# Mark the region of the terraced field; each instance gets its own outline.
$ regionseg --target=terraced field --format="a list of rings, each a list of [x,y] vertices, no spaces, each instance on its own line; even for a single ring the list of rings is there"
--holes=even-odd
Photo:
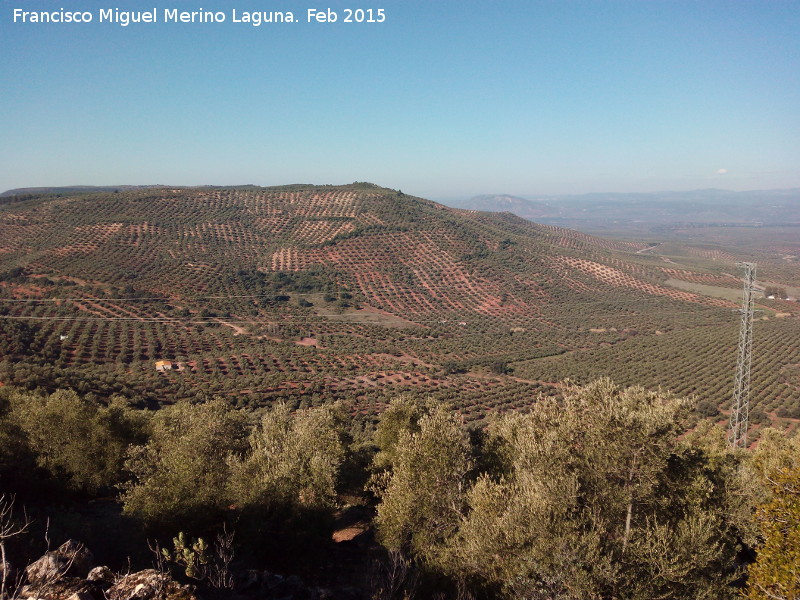
[[[723,418],[732,378],[738,318],[736,255],[686,253],[686,261],[652,253],[652,242],[605,240],[554,226],[539,226],[514,216],[453,209],[369,184],[332,187],[146,189],[70,196],[46,195],[2,199],[0,214],[0,381],[29,387],[67,385],[105,397],[117,392],[148,405],[201,396],[223,395],[236,404],[256,408],[283,398],[297,406],[350,399],[354,410],[373,416],[397,393],[427,394],[454,404],[472,421],[492,411],[525,409],[542,393],[556,394],[563,378],[582,381],[606,374],[625,384],[640,383],[699,395],[708,416]],[[759,300],[770,319],[756,323],[753,387],[760,423],[772,419],[791,427],[800,416],[799,303]],[[156,361],[167,361],[171,369],[156,371]],[[710,288],[727,290],[728,295],[705,293]]]

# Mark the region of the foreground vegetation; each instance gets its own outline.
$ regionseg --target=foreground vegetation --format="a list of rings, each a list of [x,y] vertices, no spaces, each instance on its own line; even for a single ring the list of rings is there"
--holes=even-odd
[[[394,398],[373,432],[342,403],[292,411],[281,402],[257,413],[239,411],[223,401],[180,402],[153,412],[137,410],[120,398],[105,404],[68,390],[45,394],[0,387],[0,491],[16,494],[16,517],[25,503],[29,515],[48,518],[49,536],[81,537],[99,524],[91,506],[112,494],[123,515],[104,520],[105,536],[121,540],[117,547],[107,542],[108,560],[124,564],[124,552],[146,563],[148,538],[171,565],[209,589],[234,586],[232,573],[247,568],[268,568],[322,581],[325,564],[336,564],[340,550],[330,537],[342,512],[358,510],[366,522],[345,567],[337,575],[364,598],[528,598],[532,599],[795,598],[800,590],[797,555],[800,520],[800,438],[767,429],[755,451],[730,451],[722,430],[707,422],[686,434],[693,403],[667,394],[614,386],[608,379],[566,390],[562,399],[541,398],[527,411],[494,418],[483,428],[468,428],[447,404],[404,396]],[[223,564],[212,556],[216,534],[235,532],[235,558]],[[34,552],[35,542],[21,535],[0,540],[15,560]],[[372,531],[382,550],[369,541]]]

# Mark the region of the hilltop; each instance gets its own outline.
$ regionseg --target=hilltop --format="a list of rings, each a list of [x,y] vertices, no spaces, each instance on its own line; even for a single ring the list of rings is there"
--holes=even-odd
[[[525,408],[541,393],[556,394],[564,377],[584,382],[606,373],[619,381],[700,394],[709,415],[727,400],[734,363],[739,282],[732,254],[701,249],[682,259],[651,255],[652,242],[604,239],[551,225],[533,223],[512,214],[456,209],[371,184],[359,183],[343,186],[156,188],[17,196],[0,206],[0,335],[4,336],[0,381],[31,386],[63,384],[103,396],[118,392],[150,403],[220,393],[239,405],[258,407],[282,397],[297,405],[317,404],[336,397],[354,400],[364,414],[376,414],[391,395],[407,390],[457,402],[468,419],[480,419],[487,411]],[[791,342],[799,334],[797,302],[765,300],[769,319],[757,325],[754,390],[763,410],[778,418],[800,417],[799,349]],[[784,284],[778,270],[770,281]]]
[[[98,193],[105,193],[125,191],[153,188],[162,188],[167,186],[159,185],[143,185],[139,186],[133,185],[100,186],[76,185],[75,186],[43,187],[17,188],[0,193],[0,198],[23,197],[42,195],[68,195]]]

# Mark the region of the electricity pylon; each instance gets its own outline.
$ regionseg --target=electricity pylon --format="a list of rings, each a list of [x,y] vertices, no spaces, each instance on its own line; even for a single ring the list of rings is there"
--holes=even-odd
[[[750,378],[752,351],[752,342],[754,307],[753,295],[756,267],[756,263],[740,262],[736,265],[744,269],[744,289],[742,305],[740,310],[741,318],[738,353],[737,369],[732,399],[728,439],[732,448],[747,448],[747,437],[749,410]]]

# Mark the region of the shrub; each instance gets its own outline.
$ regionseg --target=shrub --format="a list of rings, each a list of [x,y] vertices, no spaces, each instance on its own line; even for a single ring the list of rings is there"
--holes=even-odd
[[[318,510],[335,506],[339,472],[346,457],[345,434],[345,422],[339,405],[305,409],[291,415],[288,405],[281,403],[266,412],[249,437],[249,450],[240,458],[234,458],[230,488],[232,497],[238,505],[252,509],[265,510],[294,505]]]
[[[133,447],[125,464],[135,478],[125,489],[122,497],[125,512],[135,516],[152,525],[204,527],[216,519],[230,503],[226,492],[231,458],[239,455],[245,450],[245,417],[220,399],[200,404],[181,402],[161,410],[153,417],[153,433],[147,444]]]
[[[12,415],[25,437],[38,465],[69,488],[90,493],[111,489],[124,479],[123,464],[128,445],[144,440],[146,423],[144,413],[131,409],[123,398],[114,398],[107,407],[69,390],[59,390],[50,395],[44,396],[32,393],[20,393],[12,398]]]

